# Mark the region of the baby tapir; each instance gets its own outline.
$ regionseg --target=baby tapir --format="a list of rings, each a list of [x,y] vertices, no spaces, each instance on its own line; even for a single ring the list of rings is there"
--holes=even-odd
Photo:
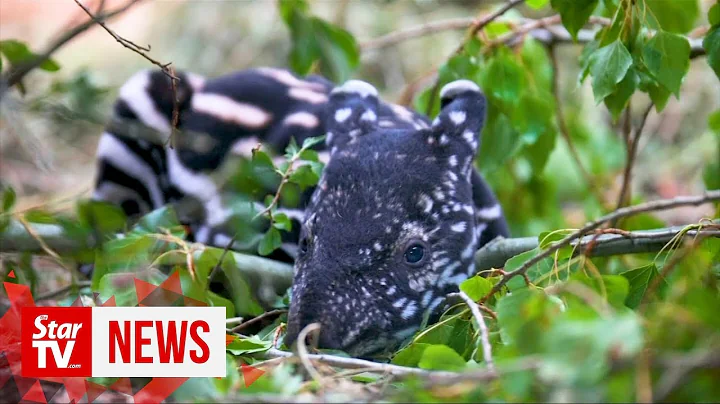
[[[227,215],[217,190],[209,176],[228,154],[262,142],[281,152],[293,137],[300,143],[305,137],[325,135],[330,160],[305,210],[288,216],[298,219],[292,228],[303,229],[287,238],[299,247],[286,342],[291,345],[302,328],[313,322],[321,323],[320,347],[343,349],[358,356],[373,353],[403,339],[417,329],[425,311],[437,309],[446,294],[472,273],[474,251],[495,237],[509,235],[500,206],[473,164],[485,113],[485,98],[471,81],[457,81],[444,87],[441,94],[442,111],[434,122],[408,109],[379,100],[376,89],[366,83],[352,80],[339,88],[319,76],[299,77],[283,69],[257,68],[208,79],[189,73],[178,73],[182,80],[177,87],[180,129],[206,134],[216,140],[216,146],[203,154],[178,146],[173,149],[125,137],[119,128],[109,127],[102,137],[98,151],[98,173],[94,198],[120,204],[129,216],[141,214],[190,195],[202,200],[205,216],[189,223],[196,241],[225,247],[229,235],[215,230]],[[169,136],[174,103],[171,82],[161,71],[139,71],[121,89],[114,116],[146,125]]]
[[[295,268],[286,344],[291,345],[304,327],[312,323],[320,323],[319,347],[340,349],[356,356],[366,355],[393,345],[415,332],[423,320],[423,312],[435,310],[459,283],[474,273],[474,253],[479,246],[498,236],[507,236],[508,230],[497,201],[472,164],[479,145],[478,136],[484,124],[486,100],[477,85],[466,79],[447,84],[441,91],[441,112],[428,128],[384,128],[377,123],[378,95],[374,87],[362,81],[350,81],[332,91],[326,110],[327,145],[331,150],[330,159],[306,210]]]

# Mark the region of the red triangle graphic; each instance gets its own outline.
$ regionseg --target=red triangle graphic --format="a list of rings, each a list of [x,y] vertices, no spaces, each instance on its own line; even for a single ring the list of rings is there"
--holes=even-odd
[[[130,379],[127,377],[119,379],[109,387],[112,390],[129,395],[133,395],[133,393]]]
[[[185,377],[175,378],[154,377],[147,385],[133,396],[133,399],[136,404],[151,403],[157,403],[163,401],[168,397],[184,383],[190,378]]]
[[[85,381],[85,385],[87,392],[87,397],[88,403],[91,403],[107,390],[106,387],[92,382]]]
[[[251,385],[260,377],[266,372],[250,365],[241,364],[241,368],[245,385],[247,388]]]
[[[24,395],[22,400],[31,401],[42,403],[48,403],[45,396],[41,385],[39,380],[37,380],[28,391]]]
[[[10,278],[14,278],[16,277],[14,273],[14,270],[12,270],[6,275]]]
[[[25,285],[6,282],[3,282],[4,286],[6,290],[8,297],[11,303],[16,304],[21,304],[21,302],[17,299],[21,296],[26,299],[29,299],[29,302],[22,302],[24,304],[33,305],[33,302],[29,287]],[[29,296],[22,296],[26,294]]]
[[[63,379],[63,383],[66,389],[68,395],[68,399],[75,402],[79,401],[86,393],[86,387],[83,378],[77,377],[69,377]]]
[[[138,303],[142,302],[145,298],[158,287],[154,285],[139,279],[135,278],[134,280],[135,284],[136,294],[138,299]]]
[[[116,307],[116,300],[114,294],[113,296],[101,305],[103,307]]]
[[[82,300],[80,296],[79,295],[71,305],[71,307],[84,307]]]
[[[182,290],[180,277],[179,275],[179,271],[176,270],[159,286],[164,289],[175,293],[179,295],[183,294]]]

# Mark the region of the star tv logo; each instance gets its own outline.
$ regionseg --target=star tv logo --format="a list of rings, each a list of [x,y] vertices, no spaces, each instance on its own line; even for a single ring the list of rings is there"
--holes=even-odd
[[[225,348],[225,307],[23,307],[21,316],[22,350],[22,374],[26,377],[157,377],[224,377],[226,373]]]

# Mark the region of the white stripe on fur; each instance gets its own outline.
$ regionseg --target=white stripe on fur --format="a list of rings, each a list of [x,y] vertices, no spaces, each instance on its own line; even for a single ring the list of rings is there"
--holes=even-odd
[[[192,108],[196,111],[212,116],[223,121],[237,124],[248,128],[257,129],[265,127],[270,121],[272,117],[269,113],[254,105],[236,101],[229,97],[217,94],[205,93],[198,93],[193,96],[192,101]]]

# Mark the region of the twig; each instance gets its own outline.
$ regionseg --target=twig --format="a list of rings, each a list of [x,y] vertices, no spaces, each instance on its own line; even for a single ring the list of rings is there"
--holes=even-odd
[[[553,92],[555,96],[556,114],[559,131],[566,143],[572,159],[584,179],[589,190],[596,199],[600,205],[604,205],[604,199],[602,195],[599,191],[595,180],[585,168],[578,152],[571,137],[569,129],[563,113],[560,90],[559,77],[559,67],[555,50],[555,46],[551,46],[549,50],[553,69]]]
[[[299,357],[301,362],[308,373],[315,381],[319,383],[322,381],[322,377],[318,371],[314,367],[311,362],[307,351],[306,340],[308,334],[313,331],[320,331],[321,327],[319,323],[311,323],[302,329],[298,335],[297,344],[298,357]]]
[[[480,340],[483,350],[483,359],[486,364],[488,371],[495,372],[496,370],[492,355],[492,348],[490,344],[488,328],[483,316],[479,311],[477,303],[472,300],[465,292],[461,291],[459,292],[450,294],[447,296],[458,296],[463,299],[469,308],[476,322],[477,322],[480,333]],[[473,357],[476,355],[473,352]]]
[[[556,251],[571,244],[571,242],[594,230],[607,222],[621,218],[645,212],[669,209],[681,206],[695,206],[720,200],[720,190],[715,191],[707,191],[704,195],[696,196],[683,196],[670,199],[658,200],[630,207],[622,208],[589,223],[579,230],[567,236],[541,253],[528,260],[518,268],[505,274],[493,287],[489,293],[485,296],[481,302],[486,300],[491,296],[500,291],[507,282],[514,277],[525,273],[528,269]]]
[[[51,57],[55,52],[77,36],[95,25],[96,20],[105,21],[123,13],[143,0],[132,0],[115,10],[96,16],[96,18],[79,24],[65,32],[42,53],[35,58],[13,67],[0,81],[0,100],[6,90],[19,82],[31,71],[39,66]]]
[[[377,38],[371,39],[361,43],[360,47],[362,51],[366,51],[376,49],[380,49],[392,46],[410,39],[416,38],[439,32],[453,30],[466,29],[474,24],[478,23],[478,19],[474,17],[462,17],[430,22],[401,30],[395,31]]]
[[[78,0],[74,0],[77,5],[83,9],[86,13],[90,17],[107,32],[119,43],[126,48],[138,54],[156,66],[160,67],[164,74],[168,76],[172,80],[180,80],[170,70],[171,62],[164,64],[154,59],[147,55],[151,48],[138,45],[133,42],[122,37],[109,28],[107,26],[103,21],[99,19],[86,7]]]
[[[630,188],[632,176],[632,169],[636,160],[637,150],[639,144],[639,140],[642,134],[649,115],[654,105],[652,101],[643,114],[640,124],[636,129],[632,138],[627,142],[626,161],[621,189],[617,202],[616,209],[618,209],[628,205],[631,198]],[[617,221],[610,222],[610,227],[616,227]]]
[[[37,302],[52,299],[63,295],[69,292],[74,289],[80,289],[84,287],[88,287],[91,286],[91,281],[81,281],[71,284],[56,290],[50,291],[35,298],[35,302]]]
[[[235,233],[225,246],[217,263],[213,268],[213,269],[208,276],[207,282],[208,288],[216,275],[220,270],[226,256],[230,249],[237,239],[238,233]]]
[[[284,309],[276,309],[264,313],[258,316],[244,322],[231,329],[229,332],[238,333],[245,328],[268,317],[285,313],[288,311]]]

